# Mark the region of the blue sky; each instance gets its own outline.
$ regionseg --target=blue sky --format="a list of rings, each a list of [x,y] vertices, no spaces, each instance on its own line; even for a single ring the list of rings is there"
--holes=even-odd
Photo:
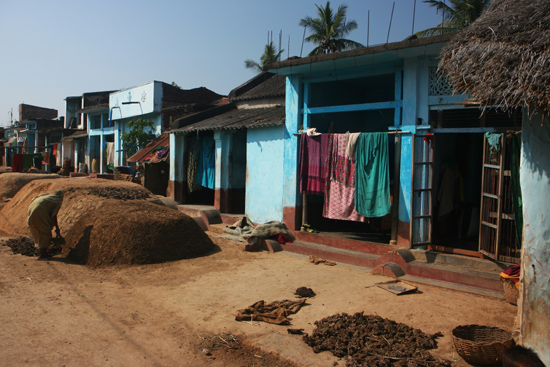
[[[202,86],[224,95],[256,74],[244,67],[244,59],[252,59],[258,61],[267,42],[268,32],[272,31],[274,42],[278,45],[281,30],[284,56],[300,56],[304,28],[298,26],[300,19],[308,15],[316,17],[316,4],[325,4],[324,0],[281,0],[277,1],[257,0],[130,1],[108,0],[85,1],[77,0],[0,0],[0,126],[8,126],[12,107],[14,120],[18,120],[18,105],[22,103],[57,109],[62,117],[65,113],[65,98],[88,92],[123,89],[155,80],[178,83],[184,90]],[[348,5],[348,19],[357,20],[358,27],[348,38],[366,45],[369,27],[369,46],[386,42],[394,0],[350,0],[330,2],[334,10],[343,3]],[[412,33],[414,0],[396,0],[389,42],[401,41]],[[442,17],[421,0],[417,0],[414,32],[437,25]],[[314,46],[305,42],[302,53],[305,57]]]

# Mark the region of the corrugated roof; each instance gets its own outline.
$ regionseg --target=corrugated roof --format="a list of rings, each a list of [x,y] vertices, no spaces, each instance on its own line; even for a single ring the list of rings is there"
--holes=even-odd
[[[169,146],[169,133],[165,132],[155,139],[148,144],[147,146],[128,158],[127,162],[143,162],[145,158],[149,155],[155,150],[160,147],[165,147]]]
[[[176,130],[172,130],[172,133],[181,134],[185,134],[196,131],[221,130],[252,128],[282,125],[285,123],[285,110],[284,106],[277,106],[275,107],[244,109],[235,109],[225,113],[196,123]]]

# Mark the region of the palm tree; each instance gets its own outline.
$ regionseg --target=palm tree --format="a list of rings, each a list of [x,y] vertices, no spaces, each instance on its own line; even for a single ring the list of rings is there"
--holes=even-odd
[[[265,71],[268,69],[268,65],[280,61],[282,53],[285,51],[282,49],[277,52],[276,48],[273,44],[273,42],[269,42],[265,47],[264,52],[260,59],[260,64],[250,59],[245,60],[245,67],[252,69],[260,73]]]
[[[427,29],[416,33],[417,37],[425,37],[458,31],[463,29],[472,23],[480,16],[483,11],[487,9],[491,2],[491,0],[449,0],[450,5],[447,5],[445,1],[437,0],[425,0],[424,3],[427,3],[436,8],[438,13],[443,11],[443,22],[436,27]]]
[[[318,44],[309,54],[310,56],[314,55],[330,53],[363,47],[360,43],[343,38],[358,26],[356,20],[346,21],[346,17],[347,5],[340,5],[335,15],[330,6],[330,1],[327,1],[326,7],[316,5],[319,18],[312,18],[308,16],[300,20],[299,25],[309,29],[312,33],[304,40]]]

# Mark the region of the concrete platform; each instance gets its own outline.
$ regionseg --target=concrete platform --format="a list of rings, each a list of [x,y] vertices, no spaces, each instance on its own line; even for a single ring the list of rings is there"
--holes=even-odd
[[[328,232],[314,233],[299,231],[294,231],[297,241],[281,245],[284,252],[306,257],[312,255],[324,259],[351,266],[358,266],[374,273],[425,284],[433,285],[492,297],[503,298],[503,290],[499,275],[502,270],[506,269],[510,265],[461,255],[441,253],[429,250],[415,250],[400,248],[382,243],[371,242],[369,235],[349,233],[332,233]],[[225,226],[234,224],[245,215],[226,214],[221,213],[215,207],[207,205],[178,205],[178,210],[194,217],[200,217],[204,222],[209,232],[223,238]]]

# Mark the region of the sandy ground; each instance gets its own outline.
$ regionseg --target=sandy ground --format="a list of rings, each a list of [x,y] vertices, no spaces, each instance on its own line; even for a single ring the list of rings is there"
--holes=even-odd
[[[362,311],[405,323],[428,333],[443,332],[438,349],[432,352],[435,356],[455,361],[455,366],[468,366],[454,351],[450,333],[455,326],[467,324],[482,324],[511,330],[517,308],[503,301],[420,284],[418,293],[398,296],[371,285],[389,278],[369,274],[366,270],[341,264],[335,266],[313,265],[306,258],[286,253],[249,253],[239,250],[235,242],[214,238],[217,245],[215,252],[203,257],[155,265],[95,269],[66,262],[60,258],[45,262],[29,257],[12,254],[8,247],[0,246],[0,360],[3,366],[279,366],[284,364],[267,353],[273,352],[283,359],[304,366],[330,366],[339,361],[327,352],[314,354],[298,335],[288,335],[287,327],[255,322],[238,322],[234,320],[234,312],[262,299],[268,302],[294,298],[295,289],[302,286],[311,287],[318,295],[292,317],[292,328],[303,328],[307,333],[312,331],[316,320],[338,313],[353,313]],[[240,351],[217,349],[206,355],[203,351],[205,340],[232,335],[245,343]]]

